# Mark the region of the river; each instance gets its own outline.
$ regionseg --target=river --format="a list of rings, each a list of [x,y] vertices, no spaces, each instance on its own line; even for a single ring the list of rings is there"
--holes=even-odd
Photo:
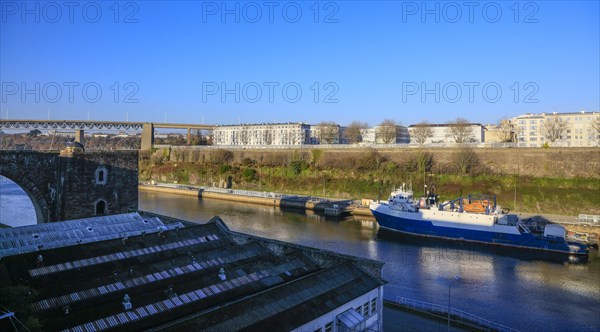
[[[385,298],[393,301],[399,296],[444,305],[448,304],[449,281],[459,275],[459,280],[451,285],[451,306],[492,321],[523,331],[600,331],[600,258],[597,250],[592,250],[589,264],[573,265],[531,260],[497,254],[459,245],[442,245],[418,243],[401,239],[383,239],[379,237],[378,227],[374,221],[349,218],[337,221],[318,216],[270,207],[213,200],[202,200],[192,197],[158,193],[140,192],[140,209],[201,223],[218,214],[232,230],[373,259],[384,261],[384,278],[389,282],[385,287]],[[13,183],[0,180],[0,223],[13,220],[35,222],[35,212],[26,194]]]

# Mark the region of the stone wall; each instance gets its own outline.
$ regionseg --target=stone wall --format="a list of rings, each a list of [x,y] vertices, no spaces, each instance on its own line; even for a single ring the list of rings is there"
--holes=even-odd
[[[71,155],[61,155],[57,152],[9,151],[0,151],[0,174],[12,180],[22,187],[31,199],[35,208],[39,223],[43,222],[92,217],[96,212],[96,203],[101,200],[105,201],[107,206],[106,213],[111,214],[127,213],[138,208],[138,151],[121,151],[76,153]],[[105,183],[97,184],[97,172],[99,168],[104,169]]]
[[[61,218],[65,220],[82,218],[95,215],[96,204],[100,199],[107,203],[107,214],[118,214],[136,211],[138,206],[138,153],[134,151],[119,151],[109,152],[103,151],[101,152],[87,152],[82,155],[71,157],[61,157],[62,182],[63,196],[60,201],[63,205]],[[105,184],[97,183],[96,174],[97,169],[105,170]]]

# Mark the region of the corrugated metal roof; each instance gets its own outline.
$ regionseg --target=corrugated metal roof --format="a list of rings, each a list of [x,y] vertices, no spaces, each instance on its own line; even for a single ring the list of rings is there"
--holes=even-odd
[[[268,240],[249,237],[243,244],[232,240],[240,233],[231,232],[220,220],[201,225],[188,226],[177,231],[171,229],[178,223],[161,226],[169,228],[160,236],[146,234],[130,236],[127,241],[115,240],[89,243],[74,247],[60,247],[42,252],[46,261],[41,266],[37,260],[37,252],[25,253],[19,256],[4,257],[0,262],[0,284],[27,283],[40,294],[29,306],[46,330],[98,331],[109,329],[143,330],[164,323],[172,330],[202,330],[227,331],[244,329],[251,330],[291,330],[381,285],[382,281],[368,274],[355,265],[351,257],[335,254],[338,266],[318,265],[312,258],[315,249],[274,241],[278,245],[288,246],[285,250],[275,253],[268,249]],[[109,216],[52,225],[15,231],[18,237],[27,238],[36,231],[40,237],[62,241],[68,236],[79,237],[93,232],[92,240],[100,238],[98,234],[119,234],[130,229],[131,223],[156,227],[161,219],[155,218],[141,221],[136,213],[124,216]],[[129,296],[133,307],[127,311],[121,302],[125,294]],[[71,306],[69,315],[56,315],[56,311],[67,305]],[[218,275],[222,268],[226,274],[224,281]]]

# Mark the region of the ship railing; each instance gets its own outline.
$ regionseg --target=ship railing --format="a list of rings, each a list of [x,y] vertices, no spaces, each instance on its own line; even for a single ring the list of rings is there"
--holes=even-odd
[[[442,314],[445,316],[449,315],[451,321],[463,324],[479,330],[484,329],[482,330],[505,332],[518,332],[518,330],[512,328],[483,318],[465,311],[442,305],[397,296],[396,299],[396,303],[402,306],[411,308],[418,311],[430,313],[436,315]]]
[[[520,230],[521,229],[523,233],[527,233],[525,234],[531,233],[530,229],[523,223],[522,222],[518,222],[518,226]]]

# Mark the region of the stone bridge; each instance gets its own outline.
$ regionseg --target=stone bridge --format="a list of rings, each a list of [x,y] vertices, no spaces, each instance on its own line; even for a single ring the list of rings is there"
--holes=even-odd
[[[137,210],[138,204],[138,151],[73,152],[69,153],[55,151],[51,152],[17,151],[0,151],[0,175],[10,179],[16,183],[28,194],[35,208],[38,223],[90,217],[97,215],[116,214]]]

